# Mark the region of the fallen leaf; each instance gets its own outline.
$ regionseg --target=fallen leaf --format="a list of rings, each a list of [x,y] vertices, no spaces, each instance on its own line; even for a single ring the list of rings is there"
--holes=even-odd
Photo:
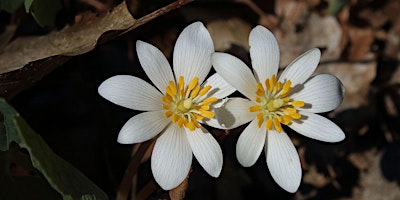
[[[248,40],[249,34],[252,28],[250,24],[240,19],[236,18],[232,18],[225,20],[217,20],[207,24],[207,28],[213,40],[216,51],[224,51],[230,49],[233,43],[234,44],[242,47],[248,51],[249,49]]]
[[[130,14],[127,9],[125,2],[123,2],[107,13],[98,17],[97,19],[91,21],[87,21],[72,26],[68,26],[59,31],[50,33],[50,34],[41,36],[19,37],[4,48],[2,54],[0,54],[0,73],[5,73],[19,69],[31,62],[53,56],[59,55],[74,56],[82,54],[94,49],[100,36],[104,33],[111,30],[125,30],[132,26],[136,20]]]

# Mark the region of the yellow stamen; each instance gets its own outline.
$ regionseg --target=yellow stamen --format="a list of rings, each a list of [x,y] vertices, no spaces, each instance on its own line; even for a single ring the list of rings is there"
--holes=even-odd
[[[173,123],[174,121],[174,123],[177,122],[180,118],[177,114],[173,114],[171,119]]]
[[[214,117],[214,113],[210,111],[200,111],[200,115],[204,116],[202,117],[213,118]]]
[[[217,101],[218,99],[215,97],[210,97],[206,99],[202,102],[202,105],[208,105]]]
[[[288,125],[293,119],[288,115],[284,115],[282,118],[282,123],[286,125]]]
[[[192,121],[185,124],[186,129],[187,128],[191,130],[191,131],[195,130],[195,126],[193,122]]]
[[[197,86],[198,81],[198,77],[196,77],[192,79],[188,86],[188,91],[192,90],[193,88]]]
[[[255,106],[251,106],[249,109],[250,112],[254,112],[259,111],[262,109],[261,106],[257,105],[253,105]]]
[[[183,76],[180,76],[178,82],[178,88],[180,92],[182,92],[184,88],[184,80]]]
[[[164,113],[164,115],[167,119],[168,118],[172,115],[172,111],[168,111]]]
[[[303,107],[304,106],[304,102],[302,101],[292,101],[292,105],[296,107]]]
[[[171,117],[171,121],[176,124],[179,128],[185,127],[192,131],[196,129],[201,127],[197,120],[202,120],[205,118],[213,118],[216,114],[210,110],[211,104],[219,100],[215,97],[209,97],[199,101],[200,97],[205,96],[213,88],[209,85],[202,88],[198,83],[199,77],[194,77],[185,88],[184,76],[180,76],[176,83],[175,81],[169,81],[169,84],[165,87],[166,93],[162,98],[162,102],[161,107],[167,111],[163,115],[167,118]]]
[[[166,110],[170,110],[172,108],[168,105],[162,104],[162,108]]]
[[[171,96],[167,95],[162,97],[162,101],[166,103],[171,104],[173,99],[172,98]]]
[[[192,98],[192,99],[196,97],[198,94],[200,90],[200,86],[198,85],[196,86],[195,86],[194,90],[192,90],[190,94],[190,98]]]
[[[173,81],[169,81],[170,86],[169,87],[172,93],[171,97],[172,96],[176,96],[175,95],[177,92],[176,86],[174,82]]]
[[[200,90],[199,95],[199,96],[203,96],[212,88],[210,87],[212,86],[208,85],[204,87]]]
[[[291,81],[289,80],[285,82],[283,86],[283,88],[281,94],[283,96],[285,96],[290,90],[291,85]]]
[[[266,122],[266,127],[268,130],[272,130],[272,127],[273,123],[272,119],[269,118]]]
[[[282,130],[282,128],[278,118],[276,116],[273,121],[275,129],[279,132],[283,131]]]

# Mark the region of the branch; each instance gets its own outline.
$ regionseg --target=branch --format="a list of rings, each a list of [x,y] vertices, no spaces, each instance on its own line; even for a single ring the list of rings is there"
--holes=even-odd
[[[43,36],[22,37],[16,39],[4,48],[0,55],[0,97],[11,99],[22,90],[28,87],[67,61],[74,56],[86,53],[92,50],[99,44],[106,42],[130,31],[166,13],[193,1],[194,0],[179,0],[138,19],[134,19],[128,10],[125,1],[110,11],[100,16],[93,17],[93,15],[89,16],[85,21],[85,15],[82,22],[67,27],[57,32],[53,32]]]

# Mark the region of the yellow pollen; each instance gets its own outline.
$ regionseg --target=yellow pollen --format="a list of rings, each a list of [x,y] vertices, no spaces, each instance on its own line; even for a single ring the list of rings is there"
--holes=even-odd
[[[185,88],[184,76],[180,76],[177,83],[171,80],[166,87],[166,94],[161,98],[162,102],[161,107],[167,111],[163,114],[167,118],[171,118],[172,123],[176,123],[179,128],[185,127],[193,132],[196,128],[200,128],[200,123],[199,125],[198,120],[202,120],[205,118],[213,118],[215,114],[211,110],[211,104],[219,100],[215,97],[200,98],[198,97],[206,96],[212,87],[208,85],[202,88],[198,83],[198,77],[194,77]]]
[[[257,83],[256,97],[255,98],[256,105],[249,107],[249,112],[258,112],[256,116],[258,120],[258,127],[261,127],[265,120],[267,130],[270,130],[274,129],[279,132],[283,131],[282,124],[289,125],[293,120],[297,119],[301,119],[301,115],[296,109],[304,106],[304,101],[296,100],[291,99],[288,95],[291,90],[291,81],[289,80],[282,82],[277,81],[275,74],[270,78],[265,80],[265,89],[261,83]]]

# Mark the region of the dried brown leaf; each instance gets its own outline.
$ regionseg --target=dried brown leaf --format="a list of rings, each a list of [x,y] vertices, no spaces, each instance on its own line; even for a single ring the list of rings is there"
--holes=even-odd
[[[51,33],[47,35],[40,36],[22,37],[18,38],[5,47],[3,52],[0,56],[0,73],[4,73],[19,69],[31,62],[53,56],[60,55],[73,56],[82,54],[94,49],[101,35],[106,32],[112,30],[125,30],[132,26],[136,20],[132,17],[127,9],[125,2],[123,2],[110,11],[93,20],[67,27],[59,31]]]
[[[349,26],[349,33],[350,44],[348,56],[348,60],[351,61],[361,61],[366,59],[366,57],[370,51],[371,46],[374,39],[374,35],[372,29],[370,28],[360,28],[353,26]]]
[[[217,20],[212,22],[207,25],[207,29],[208,29],[213,40],[216,51],[223,51],[228,50],[231,46],[233,44],[240,46],[247,50],[249,50],[248,40],[249,34],[252,28],[250,24],[240,19],[236,18],[233,18],[225,20]]]

